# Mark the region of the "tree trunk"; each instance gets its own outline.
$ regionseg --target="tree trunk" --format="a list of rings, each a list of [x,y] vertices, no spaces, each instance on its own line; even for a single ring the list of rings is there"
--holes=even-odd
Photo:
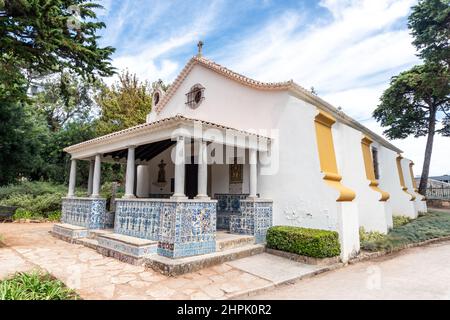
[[[428,130],[428,134],[426,147],[424,160],[422,172],[421,179],[419,187],[419,193],[426,196],[427,183],[428,181],[430,165],[434,139],[435,132],[436,118],[436,110],[433,106],[430,109],[430,116]]]

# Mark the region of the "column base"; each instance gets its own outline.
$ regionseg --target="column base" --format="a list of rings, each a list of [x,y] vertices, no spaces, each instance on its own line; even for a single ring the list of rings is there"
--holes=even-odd
[[[171,196],[170,199],[175,200],[186,200],[189,198],[186,195],[182,194],[175,194]]]
[[[207,195],[198,195],[193,199],[200,200],[210,200],[211,198]]]
[[[127,199],[135,199],[136,197],[136,196],[131,194],[129,195],[125,194],[122,198]]]
[[[252,201],[257,200],[260,198],[257,196],[249,196],[245,199],[247,200],[251,200]]]

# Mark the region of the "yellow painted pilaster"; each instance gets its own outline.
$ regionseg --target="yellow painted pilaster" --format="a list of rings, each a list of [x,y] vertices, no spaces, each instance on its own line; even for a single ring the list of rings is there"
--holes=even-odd
[[[396,157],[397,166],[400,182],[400,186],[401,186],[403,191],[410,196],[411,196],[411,200],[409,201],[413,201],[415,200],[415,196],[411,194],[407,191],[407,189],[404,178],[403,171],[401,165],[401,160],[404,158],[399,154],[397,158]]]
[[[379,188],[379,183],[376,178],[375,175],[373,161],[370,149],[370,145],[374,142],[370,138],[364,137],[361,141],[361,145],[365,167],[366,177],[370,181],[369,186],[371,188],[375,191],[380,193],[381,197],[379,201],[387,201],[390,197],[389,193],[386,192]]]
[[[413,169],[414,163],[411,161],[409,165],[410,173],[413,185],[414,190],[417,194],[419,193],[416,181],[414,177],[414,173]],[[424,196],[423,195],[421,201],[426,201],[426,197]]]
[[[356,195],[354,191],[344,186],[341,182],[342,178],[338,172],[337,164],[331,127],[336,121],[332,116],[320,110],[319,113],[315,118],[315,122],[316,136],[321,169],[324,174],[324,179],[327,185],[339,191],[340,195],[336,201],[341,202],[350,202],[355,199]]]

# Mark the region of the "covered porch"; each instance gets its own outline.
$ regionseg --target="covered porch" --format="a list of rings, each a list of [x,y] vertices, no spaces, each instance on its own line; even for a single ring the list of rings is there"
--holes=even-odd
[[[220,125],[179,116],[144,124],[66,148],[65,151],[72,155],[68,196],[63,199],[63,209],[62,222],[92,230],[113,228],[114,234],[157,242],[153,253],[170,258],[176,258],[211,253],[217,251],[216,234],[218,228],[236,234],[254,236],[256,244],[264,242],[267,229],[272,225],[272,201],[258,196],[258,153],[269,151],[270,139],[262,136]],[[125,195],[115,201],[115,212],[107,212],[106,200],[100,196],[102,162],[126,164]],[[87,197],[75,197],[77,161],[90,161],[90,167]]]

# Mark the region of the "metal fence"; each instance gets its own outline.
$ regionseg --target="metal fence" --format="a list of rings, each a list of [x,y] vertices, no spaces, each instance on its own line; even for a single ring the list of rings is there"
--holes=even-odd
[[[427,190],[426,194],[427,198],[432,199],[443,199],[450,200],[450,187],[446,187],[442,186],[443,187],[428,187]]]

